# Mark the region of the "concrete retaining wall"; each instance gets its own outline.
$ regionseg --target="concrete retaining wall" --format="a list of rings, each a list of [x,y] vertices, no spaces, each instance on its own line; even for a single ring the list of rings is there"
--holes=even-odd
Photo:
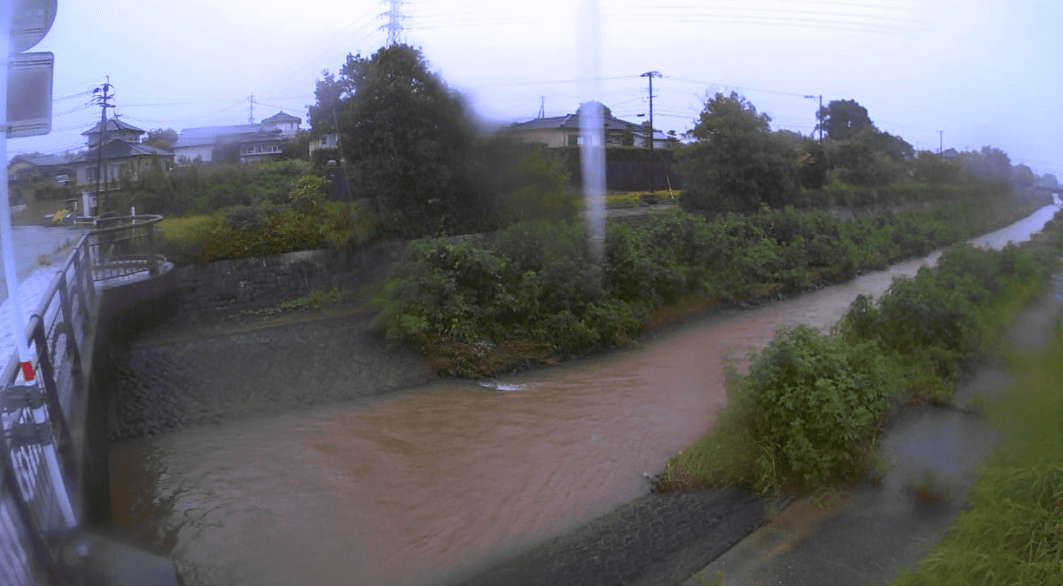
[[[118,349],[126,345],[134,336],[164,323],[176,315],[178,306],[176,276],[172,269],[156,277],[104,289],[99,294],[99,316],[90,355],[84,358],[91,367],[87,388],[85,417],[81,433],[83,440],[80,468],[84,476],[82,484],[86,516],[93,526],[108,526],[110,519],[110,489],[108,432],[114,412],[114,358]]]

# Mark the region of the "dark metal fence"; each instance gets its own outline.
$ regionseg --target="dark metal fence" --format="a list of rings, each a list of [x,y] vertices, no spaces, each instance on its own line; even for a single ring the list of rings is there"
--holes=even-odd
[[[85,516],[80,501],[82,472],[79,467],[75,443],[82,440],[88,387],[86,374],[91,366],[85,363],[91,351],[96,324],[99,289],[158,274],[165,259],[155,253],[159,216],[138,216],[100,221],[100,227],[84,235],[62,267],[55,274],[30,319],[24,334],[29,345],[35,378],[26,381],[16,352],[7,358],[0,373],[0,455],[0,572],[5,584],[61,584],[57,548],[71,536]]]

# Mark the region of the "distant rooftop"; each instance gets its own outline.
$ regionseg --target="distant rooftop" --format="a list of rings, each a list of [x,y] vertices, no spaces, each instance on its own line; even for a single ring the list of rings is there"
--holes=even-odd
[[[165,149],[156,147],[143,143],[128,142],[120,139],[113,139],[103,146],[102,158],[111,159],[135,156],[147,156],[154,155],[172,157],[173,153]],[[95,161],[97,158],[97,149],[93,148],[87,151],[78,157],[77,161]]]
[[[119,131],[145,133],[145,131],[122,121],[116,118],[107,119],[106,132],[115,132]],[[83,136],[87,136],[99,133],[100,123],[96,123],[91,129],[81,133]]]
[[[280,112],[272,116],[262,120],[262,124],[270,123],[274,124],[283,123],[294,122],[298,124],[303,121],[299,118],[288,114],[281,110]]]
[[[516,130],[535,130],[554,129],[579,130],[581,117],[586,104],[582,104],[576,113],[557,117],[539,118],[521,123],[514,123],[510,128]],[[606,131],[620,131],[629,130],[636,131],[640,128],[639,124],[630,122],[614,117],[609,109],[603,105],[603,120]]]
[[[20,161],[39,167],[60,166],[69,164],[67,160],[59,156],[51,155],[38,155],[34,156],[24,155],[18,155],[11,159],[10,164]]]

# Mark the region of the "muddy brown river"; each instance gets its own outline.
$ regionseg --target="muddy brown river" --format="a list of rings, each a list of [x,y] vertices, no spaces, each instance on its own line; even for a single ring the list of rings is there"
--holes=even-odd
[[[179,431],[156,437],[118,443],[111,448],[114,525],[165,547],[189,585],[386,585],[439,583],[480,563],[576,527],[651,489],[643,473],[657,474],[670,456],[702,436],[725,403],[725,361],[767,344],[779,326],[801,323],[824,329],[834,325],[858,294],[880,296],[896,276],[913,274],[937,255],[862,276],[850,282],[749,311],[718,314],[678,328],[634,348],[489,382],[444,381],[375,399],[334,404],[301,411]],[[1051,205],[1005,229],[972,241],[994,247],[1029,238],[1060,208]]]

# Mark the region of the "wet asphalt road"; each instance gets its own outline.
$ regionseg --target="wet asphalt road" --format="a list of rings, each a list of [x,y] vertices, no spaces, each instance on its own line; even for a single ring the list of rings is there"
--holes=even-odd
[[[13,233],[15,260],[18,276],[22,278],[36,270],[48,267],[58,268],[85,231],[84,229],[69,227],[13,226]],[[5,271],[0,270],[0,303],[8,298]]]

